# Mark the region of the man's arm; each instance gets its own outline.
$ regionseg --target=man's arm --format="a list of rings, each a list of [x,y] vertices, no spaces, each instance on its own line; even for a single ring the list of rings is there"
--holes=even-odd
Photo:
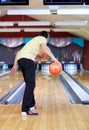
[[[58,62],[59,62],[55,57],[48,46],[46,44],[42,44],[41,47],[42,47],[42,51],[44,51],[44,53],[48,54],[51,58],[53,61]]]
[[[11,68],[11,72],[14,73],[17,71],[18,64],[17,61],[17,57],[19,52],[19,50],[16,54],[13,67]]]

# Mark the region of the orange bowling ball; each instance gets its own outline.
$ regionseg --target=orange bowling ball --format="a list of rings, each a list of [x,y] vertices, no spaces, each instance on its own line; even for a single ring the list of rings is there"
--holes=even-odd
[[[49,72],[50,70],[51,75],[56,76],[58,76],[62,71],[62,66],[60,62],[59,63],[57,62],[52,62],[49,67]]]

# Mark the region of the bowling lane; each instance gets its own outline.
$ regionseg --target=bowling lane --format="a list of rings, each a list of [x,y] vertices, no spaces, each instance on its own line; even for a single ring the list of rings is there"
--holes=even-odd
[[[89,73],[83,72],[79,72],[76,74],[71,76],[73,76],[77,81],[78,79],[78,83],[79,82],[85,86],[85,87],[89,89]]]
[[[30,117],[22,117],[21,114],[21,104],[7,105],[0,105],[0,130],[12,130],[11,124],[13,124],[13,130],[36,130],[34,129],[43,130],[56,130],[89,130],[89,105],[75,104],[70,104],[68,99],[62,87],[61,81],[56,77],[47,76],[39,73],[37,76],[37,84],[35,90],[36,102],[37,107],[37,111],[39,114],[39,116],[35,117],[36,116]]]
[[[11,73],[8,75],[1,78],[0,79],[0,98],[4,96],[6,94],[12,89],[19,83],[20,83],[23,78],[22,79],[22,75],[21,72],[16,72],[15,74],[11,74]]]
[[[61,104],[65,104],[63,103],[67,104],[70,104],[70,102],[64,90],[60,79],[58,78],[60,77],[53,77],[50,75],[44,75],[43,73],[39,73],[37,76],[36,80],[36,84],[35,93],[37,104],[38,106],[45,107],[50,105]]]
[[[4,72],[0,71],[0,75],[1,74]]]

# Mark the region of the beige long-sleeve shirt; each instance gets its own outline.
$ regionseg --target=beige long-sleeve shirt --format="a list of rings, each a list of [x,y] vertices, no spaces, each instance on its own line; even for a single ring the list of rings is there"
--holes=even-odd
[[[28,59],[35,60],[36,55],[38,54],[41,49],[41,44],[44,44],[42,43],[46,44],[47,40],[45,37],[41,36],[38,36],[34,38],[30,41],[20,50],[18,54],[17,59],[18,60],[22,58],[27,58]]]

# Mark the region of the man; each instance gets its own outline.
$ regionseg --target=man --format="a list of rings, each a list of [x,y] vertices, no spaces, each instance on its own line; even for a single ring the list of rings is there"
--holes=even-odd
[[[42,50],[43,51],[50,56],[53,61],[58,62],[58,61],[54,56],[46,44],[49,37],[49,36],[48,32],[44,31],[42,31],[39,36],[37,36],[27,43],[17,54],[15,59],[14,64],[11,70],[12,74],[14,72],[16,72],[17,68],[17,66],[19,66],[22,72],[26,85],[23,98],[22,105],[22,115],[30,115],[35,116],[33,115],[37,115],[39,114],[35,112],[35,100],[34,96],[35,80],[35,58],[38,53]]]

